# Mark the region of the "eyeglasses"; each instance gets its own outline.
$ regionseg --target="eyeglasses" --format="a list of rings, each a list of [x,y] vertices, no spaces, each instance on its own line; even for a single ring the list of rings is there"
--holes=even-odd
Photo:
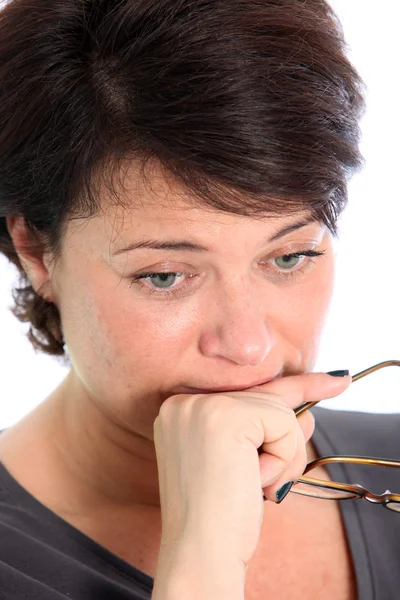
[[[303,475],[292,487],[291,492],[302,495],[318,498],[335,500],[356,499],[363,498],[369,502],[382,505],[386,508],[396,512],[400,512],[400,494],[394,494],[387,490],[384,494],[378,495],[374,494],[360,485],[356,484],[352,485],[318,479],[304,475],[310,472],[317,467],[329,464],[338,463],[360,465],[368,465],[368,468],[379,467],[400,468],[400,461],[388,460],[378,458],[354,456],[330,456],[314,460],[307,465]],[[400,361],[391,360],[380,363],[352,376],[352,383],[373,372],[389,366],[400,366]],[[318,403],[318,401],[304,403],[294,410],[297,417]]]

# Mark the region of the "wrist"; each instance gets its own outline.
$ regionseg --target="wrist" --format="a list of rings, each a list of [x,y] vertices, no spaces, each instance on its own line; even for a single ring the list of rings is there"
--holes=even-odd
[[[152,600],[244,600],[246,568],[237,562],[220,555],[217,559],[212,560],[208,552],[192,546],[188,547],[165,547],[160,551],[155,578],[153,591]]]

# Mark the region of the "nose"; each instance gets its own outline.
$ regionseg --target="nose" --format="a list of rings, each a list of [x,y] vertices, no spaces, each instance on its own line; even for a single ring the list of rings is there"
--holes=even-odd
[[[216,358],[223,358],[237,365],[246,366],[256,366],[262,363],[275,344],[275,338],[271,328],[267,322],[267,315],[264,301],[257,296],[252,288],[245,290],[243,285],[233,289],[231,285],[230,291],[213,301],[212,308],[208,310],[207,328],[202,333],[200,337],[200,350],[204,356]]]

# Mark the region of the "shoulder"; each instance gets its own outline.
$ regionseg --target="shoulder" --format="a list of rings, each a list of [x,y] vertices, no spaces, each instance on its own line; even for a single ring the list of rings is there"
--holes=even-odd
[[[399,441],[400,427],[400,413],[381,414],[350,411],[340,411],[315,407],[311,410],[316,420],[316,434],[321,435],[328,439],[335,448],[342,454],[346,453],[358,455],[363,454],[371,456],[400,459],[400,445]]]

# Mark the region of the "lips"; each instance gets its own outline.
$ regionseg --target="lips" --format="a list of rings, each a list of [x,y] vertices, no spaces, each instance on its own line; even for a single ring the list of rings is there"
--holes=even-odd
[[[213,393],[217,393],[235,391],[242,391],[263,385],[272,381],[279,379],[281,376],[281,372],[272,378],[266,379],[249,384],[247,383],[240,386],[227,386],[215,388],[195,388],[184,386],[180,389],[186,390],[182,393],[202,393],[206,394]]]

